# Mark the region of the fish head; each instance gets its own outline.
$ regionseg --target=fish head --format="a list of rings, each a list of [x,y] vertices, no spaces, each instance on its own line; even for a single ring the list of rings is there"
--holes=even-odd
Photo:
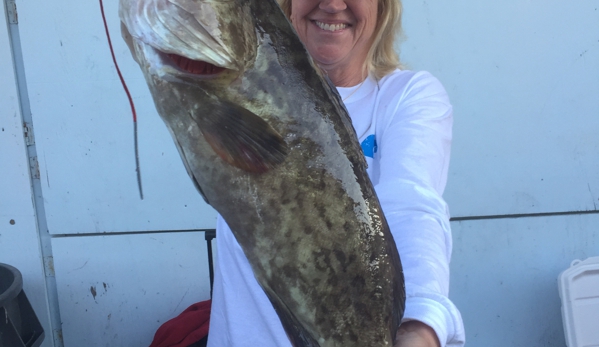
[[[203,76],[208,79],[213,79],[217,75],[225,75],[220,77],[230,81],[232,77],[241,74],[247,66],[251,65],[256,55],[256,36],[254,23],[248,7],[242,0],[121,0],[119,6],[122,34],[130,49],[134,59],[138,62],[145,74],[158,78],[173,81],[183,81],[192,77]]]
[[[259,44],[258,31],[249,1],[245,0],[121,0],[119,10],[123,38],[127,43],[133,56],[143,71],[158,112],[173,135],[185,162],[199,151],[197,138],[192,139],[192,134],[200,132],[213,151],[222,161],[247,172],[263,173],[275,167],[284,160],[287,149],[282,137],[264,118],[264,107],[253,107],[242,90],[253,89],[247,83],[245,74],[255,65]],[[187,163],[191,168],[195,163]]]

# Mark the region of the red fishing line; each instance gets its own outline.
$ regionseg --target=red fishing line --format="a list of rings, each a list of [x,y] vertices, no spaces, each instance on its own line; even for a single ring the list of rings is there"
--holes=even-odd
[[[103,21],[108,42],[110,49],[111,54],[116,70],[122,85],[127,95],[130,104],[133,117],[133,121],[136,122],[137,118],[135,107],[131,96],[127,86],[122,75],[115,56],[114,51],[111,40],[107,23],[104,11],[103,2],[102,0],[99,0]]]
[[[131,109],[133,117],[134,127],[134,146],[136,165],[136,170],[140,197],[143,201],[143,191],[141,181],[141,177],[139,161],[139,156],[137,134],[137,117],[135,107],[132,98],[125,81],[122,75],[115,56],[110,36],[105,14],[104,10],[103,1],[99,0],[102,17],[105,30],[113,62],[118,75],[122,85],[125,91],[130,104]]]

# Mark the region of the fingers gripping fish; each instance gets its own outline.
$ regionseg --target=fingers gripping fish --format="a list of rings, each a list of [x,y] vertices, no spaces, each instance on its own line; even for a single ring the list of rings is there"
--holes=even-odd
[[[255,277],[269,298],[294,346],[392,346],[404,309],[405,294],[400,259],[374,190],[366,172],[366,164],[348,115],[335,90],[314,66],[311,59],[275,0],[121,0],[120,8],[123,36],[143,71],[157,109],[171,133],[190,176],[203,197],[224,217],[251,264]]]

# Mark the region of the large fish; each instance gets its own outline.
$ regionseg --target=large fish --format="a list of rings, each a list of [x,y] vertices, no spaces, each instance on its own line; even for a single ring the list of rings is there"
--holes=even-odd
[[[189,174],[206,201],[224,217],[251,264],[255,277],[269,298],[294,346],[392,346],[404,309],[405,295],[402,270],[398,253],[366,170],[365,160],[349,117],[335,89],[315,66],[275,0],[120,0],[123,35],[144,73],[158,111],[172,134]]]

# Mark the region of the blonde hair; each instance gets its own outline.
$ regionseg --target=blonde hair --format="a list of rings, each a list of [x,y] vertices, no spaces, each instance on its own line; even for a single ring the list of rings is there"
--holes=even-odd
[[[395,41],[401,30],[401,21],[402,7],[401,0],[378,0],[378,7],[377,22],[371,46],[366,59],[365,66],[369,73],[377,79],[379,79],[401,66],[398,54],[394,46]],[[277,0],[283,11],[289,19],[291,15],[291,6],[292,0]]]

